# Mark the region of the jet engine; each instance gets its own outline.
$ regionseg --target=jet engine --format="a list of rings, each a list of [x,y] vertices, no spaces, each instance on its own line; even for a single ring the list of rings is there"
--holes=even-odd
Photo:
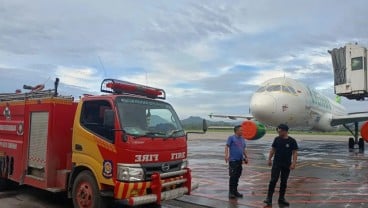
[[[314,130],[325,131],[332,131],[336,130],[337,127],[332,127],[331,125],[332,115],[330,114],[323,114],[317,122],[313,128]]]
[[[367,142],[368,142],[368,120],[366,123],[365,121],[361,128],[360,132],[363,139]]]
[[[266,129],[264,125],[256,121],[253,121],[247,120],[243,122],[241,126],[242,126],[243,132],[243,138],[247,139],[248,140],[257,140],[263,137],[266,132]]]

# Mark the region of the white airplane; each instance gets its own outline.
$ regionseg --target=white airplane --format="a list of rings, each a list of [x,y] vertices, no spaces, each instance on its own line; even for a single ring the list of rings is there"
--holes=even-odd
[[[338,130],[342,125],[350,131],[354,138],[349,138],[349,148],[352,149],[358,146],[361,151],[364,151],[364,139],[359,137],[359,133],[358,122],[364,121],[368,120],[368,113],[353,113],[349,114],[344,106],[320,93],[304,84],[296,80],[283,77],[266,80],[253,95],[250,102],[250,112],[255,119],[264,124],[271,126],[276,126],[281,123],[285,123],[291,128],[297,128],[321,131],[331,131]],[[239,118],[245,118],[249,120],[251,116],[221,115],[217,115],[211,114],[210,117],[218,117],[234,119]],[[354,124],[354,131],[347,124]]]

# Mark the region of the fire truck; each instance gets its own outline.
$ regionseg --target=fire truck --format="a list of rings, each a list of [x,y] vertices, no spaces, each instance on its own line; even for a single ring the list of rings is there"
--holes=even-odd
[[[188,167],[187,154],[187,136],[173,107],[168,103],[163,101],[166,97],[165,90],[114,79],[106,79],[101,82],[101,89],[102,95],[85,95],[75,102],[72,96],[59,96],[58,89],[59,79],[56,79],[54,89],[44,90],[42,84],[34,87],[24,86],[27,92],[6,93],[0,94],[0,178],[3,187],[6,182],[12,181],[21,185],[25,184],[52,192],[65,192],[73,201],[74,207],[97,208],[106,206],[106,201],[113,201],[117,204],[132,206],[147,204],[159,204],[164,200],[176,198],[191,192],[197,185],[192,182],[191,171]],[[204,119],[203,126],[204,133],[208,129]]]

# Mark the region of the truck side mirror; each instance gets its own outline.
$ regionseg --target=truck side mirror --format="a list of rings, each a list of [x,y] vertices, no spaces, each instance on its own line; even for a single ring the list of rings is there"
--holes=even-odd
[[[115,126],[115,118],[114,111],[110,109],[106,109],[104,112],[104,121],[103,123],[104,127],[113,129]]]

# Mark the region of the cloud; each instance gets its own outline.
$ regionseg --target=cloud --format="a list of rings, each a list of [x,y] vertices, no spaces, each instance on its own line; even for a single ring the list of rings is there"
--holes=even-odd
[[[97,70],[89,67],[79,68],[80,67],[75,68],[62,66],[58,66],[56,69],[55,74],[56,76],[61,78],[61,82],[66,85],[68,85],[76,88],[80,88],[80,90],[98,93],[100,89],[102,78],[103,78],[101,74],[99,74]]]
[[[332,81],[333,77],[331,60],[327,50],[342,46],[347,42],[357,42],[368,47],[368,28],[364,27],[368,14],[365,10],[367,3],[363,0],[358,0],[347,3],[341,0],[312,1],[301,1],[283,0],[275,2],[263,0],[253,1],[196,1],[192,0],[180,2],[162,1],[115,1],[104,2],[93,0],[52,2],[43,0],[34,1],[30,4],[23,0],[0,2],[0,70],[3,79],[0,85],[1,90],[11,90],[25,83],[45,83],[52,88],[52,80],[57,76],[61,78],[60,90],[67,94],[78,96],[84,93],[98,93],[100,83],[103,78],[112,77],[166,89],[169,101],[175,105],[181,115],[206,115],[211,112],[239,114],[247,114],[252,91],[269,78],[281,76],[296,78],[333,96]],[[351,105],[350,100],[347,104],[355,109],[364,108],[362,103]]]

